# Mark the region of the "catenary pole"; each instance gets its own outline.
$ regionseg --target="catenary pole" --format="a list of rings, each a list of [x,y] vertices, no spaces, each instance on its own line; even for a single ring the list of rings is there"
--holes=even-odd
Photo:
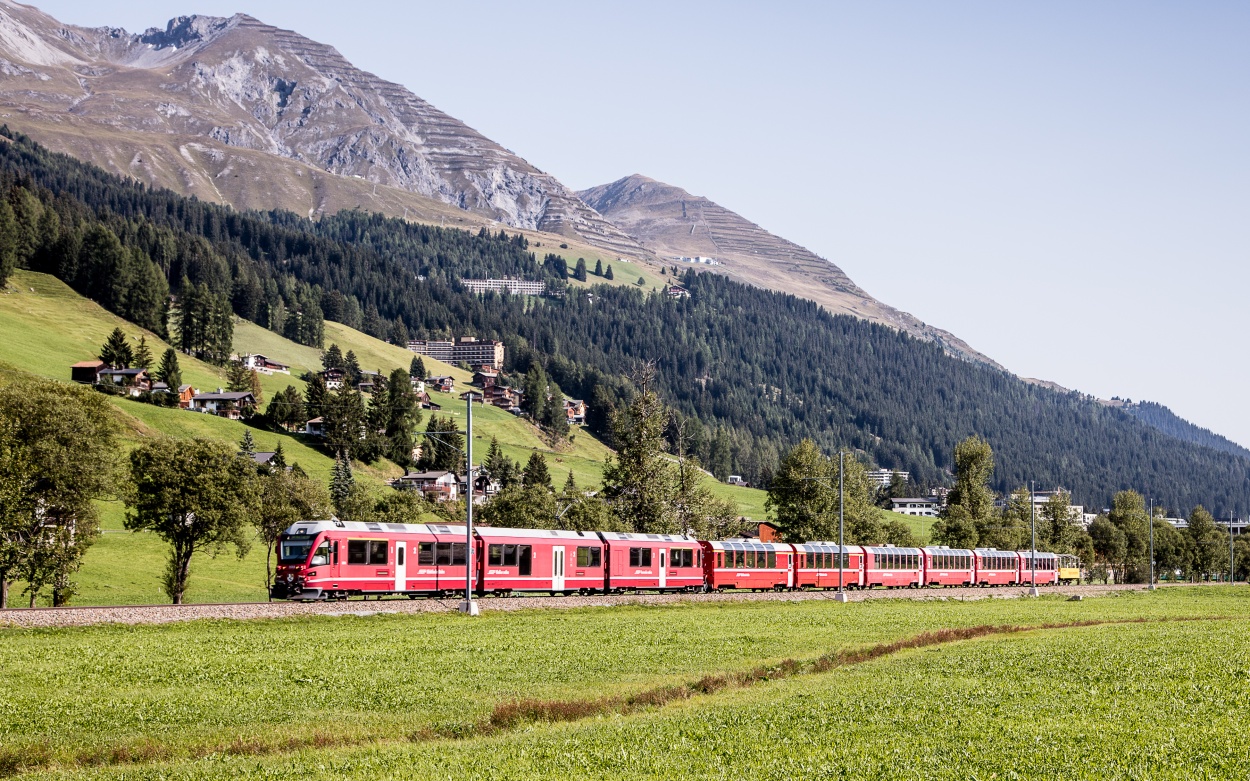
[[[1230,572],[1229,583],[1235,583],[1235,553],[1233,537],[1233,526],[1236,519],[1236,512],[1235,509],[1231,515],[1228,530],[1230,542]]]
[[[1148,590],[1155,590],[1155,565],[1154,542],[1154,527],[1153,498],[1150,499],[1149,520],[1149,534],[1150,556],[1149,585]]]
[[[1036,575],[1035,571],[1036,553],[1036,527],[1035,520],[1036,508],[1035,481],[1030,481],[1031,509],[1031,558],[1030,562],[1031,584],[1032,588],[1036,589]]]
[[[839,586],[838,591],[840,595],[843,591],[844,571],[844,559],[845,555],[844,548],[844,453],[840,448],[839,455],[839,537],[838,542],[839,550],[838,554],[839,558]]]
[[[467,497],[466,508],[466,567],[465,598],[460,607],[460,612],[470,615],[478,615],[478,607],[473,598],[473,565],[474,561],[473,528],[474,482],[473,451],[473,436],[472,413],[473,394],[471,390],[467,395],[466,436]]]

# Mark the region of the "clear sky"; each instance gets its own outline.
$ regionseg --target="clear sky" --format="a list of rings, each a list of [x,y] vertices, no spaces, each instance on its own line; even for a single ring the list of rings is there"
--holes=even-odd
[[[955,333],[1017,374],[1045,378],[1090,394],[1160,401],[1190,420],[1250,446],[1245,339],[1250,265],[1250,4],[1234,2],[727,2],[343,2],[272,0],[45,0],[38,5],[64,22],[141,30],[179,14],[244,12],[335,46],[353,63],[409,89],[577,189],[640,172],[708,197],[837,263],[870,294]]]

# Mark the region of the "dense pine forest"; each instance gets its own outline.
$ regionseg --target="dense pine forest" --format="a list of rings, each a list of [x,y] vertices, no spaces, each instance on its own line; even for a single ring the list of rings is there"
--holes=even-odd
[[[744,285],[714,274],[689,271],[679,278],[693,295],[682,301],[628,286],[571,287],[563,298],[468,294],[456,281],[461,276],[521,276],[563,283],[564,264],[536,257],[523,237],[423,226],[356,211],[310,220],[285,212],[245,213],[146,187],[44,149],[5,127],[0,148],[0,242],[8,246],[0,264],[18,264],[55,274],[110,309],[155,331],[178,330],[179,318],[169,315],[167,292],[212,312],[222,307],[306,344],[320,345],[322,318],[340,321],[399,344],[411,337],[466,335],[503,339],[509,347],[506,373],[518,377],[537,362],[565,393],[591,402],[591,430],[607,435],[605,408],[622,403],[631,393],[626,377],[641,361],[655,361],[661,394],[684,418],[688,449],[719,477],[733,472],[766,486],[782,455],[804,436],[828,451],[852,447],[882,466],[907,469],[921,485],[947,483],[955,443],[975,433],[992,443],[997,463],[993,487],[1004,492],[1034,479],[1041,486],[1065,485],[1079,502],[1102,508],[1116,491],[1136,487],[1185,512],[1198,502],[1223,513],[1250,495],[1250,460],[1166,435],[1120,410],[1104,408],[1081,394],[1059,394],[990,368],[949,358],[933,345],[849,316],[832,316],[809,301]],[[198,351],[212,358],[224,352],[209,328]]]

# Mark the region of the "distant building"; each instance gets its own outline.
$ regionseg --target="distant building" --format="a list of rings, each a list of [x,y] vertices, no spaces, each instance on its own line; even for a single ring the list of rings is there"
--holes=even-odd
[[[665,294],[671,299],[677,300],[682,299],[687,299],[691,296],[688,290],[678,285],[670,285],[665,288]]]
[[[891,511],[912,516],[931,517],[937,517],[941,505],[936,501],[930,498],[891,498]]]
[[[394,480],[392,486],[398,489],[413,490],[419,491],[423,496],[434,501],[444,502],[457,500],[460,495],[460,481],[455,473],[448,471],[428,471],[430,472],[409,473]]]
[[[880,487],[886,487],[890,485],[894,474],[898,474],[904,482],[909,481],[909,472],[905,471],[884,469],[871,470],[866,473],[869,480]]]
[[[491,340],[479,340],[473,337],[458,337],[454,341],[442,340],[409,340],[408,347],[412,352],[451,364],[465,363],[478,366],[488,366],[496,370],[501,369],[504,362],[504,346],[502,342]]]
[[[720,265],[720,262],[714,258],[710,257],[698,256],[691,257],[683,256],[678,256],[673,259],[679,262],[707,265]]]
[[[729,475],[726,481],[727,484],[743,487],[749,487],[749,484],[739,475]]]
[[[105,368],[105,363],[97,359],[76,363],[71,366],[71,380],[78,383],[93,384],[97,383],[99,371]]]
[[[489,291],[498,293],[507,292],[511,294],[530,295],[542,295],[545,291],[547,284],[543,281],[537,281],[511,278],[491,279],[462,279],[460,281],[465,288],[474,293],[481,294]]]
[[[285,364],[272,360],[261,354],[246,354],[238,357],[239,362],[246,368],[254,370],[261,374],[270,374],[279,373],[290,374],[290,366]]]
[[[586,404],[583,400],[565,399],[563,404],[569,424],[584,424],[587,410]]]
[[[254,396],[250,391],[242,392],[224,392],[220,389],[214,393],[201,393],[192,397],[190,406],[191,410],[215,415],[235,420],[251,413],[256,408],[256,401]]]

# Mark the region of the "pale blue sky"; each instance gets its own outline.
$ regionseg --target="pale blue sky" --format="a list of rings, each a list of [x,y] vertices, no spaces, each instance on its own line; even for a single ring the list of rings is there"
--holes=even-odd
[[[65,22],[140,30],[181,14],[244,12],[335,46],[353,63],[408,88],[577,189],[639,172],[706,196],[836,262],[873,295],[953,332],[1018,374],[1047,378],[1090,394],[1155,399],[1197,423],[1250,446],[1250,416],[1243,401],[1250,378],[1243,341],[1250,268],[1250,3],[1124,2],[840,2],[421,3],[248,0],[134,0],[124,3],[47,0],[37,5]]]

